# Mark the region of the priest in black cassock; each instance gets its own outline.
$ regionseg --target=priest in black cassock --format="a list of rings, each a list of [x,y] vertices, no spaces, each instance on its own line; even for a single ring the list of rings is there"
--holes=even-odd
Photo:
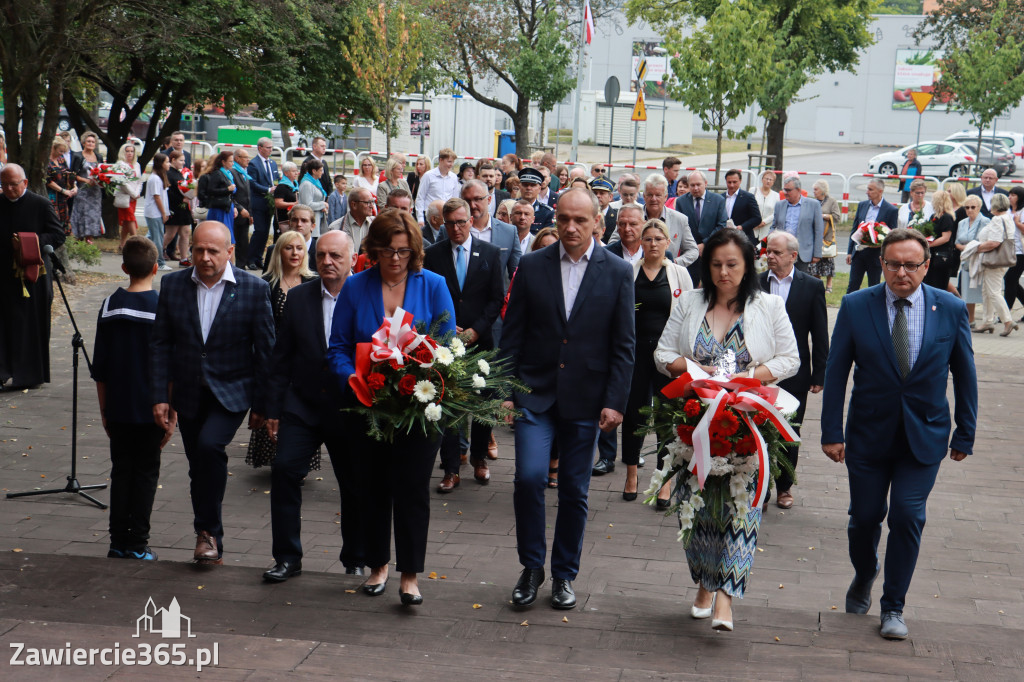
[[[15,275],[12,236],[18,232],[34,232],[38,234],[41,248],[47,245],[57,248],[64,243],[65,237],[60,221],[48,199],[27,190],[27,180],[23,169],[15,164],[7,164],[0,173],[0,184],[3,196],[0,200],[0,386],[7,390],[34,387],[50,381],[49,358],[50,312],[53,295],[48,263],[46,274],[41,274],[35,283],[24,281]]]

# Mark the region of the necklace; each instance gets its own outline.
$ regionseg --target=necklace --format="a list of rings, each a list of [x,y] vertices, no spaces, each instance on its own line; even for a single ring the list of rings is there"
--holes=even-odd
[[[405,276],[400,280],[394,284],[391,284],[382,278],[382,282],[390,289],[388,290],[393,290],[397,287],[405,282],[408,276],[408,271]]]

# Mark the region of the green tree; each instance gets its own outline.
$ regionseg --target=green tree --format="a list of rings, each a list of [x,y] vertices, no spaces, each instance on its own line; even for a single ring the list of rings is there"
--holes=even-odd
[[[994,120],[1020,103],[1024,85],[1024,74],[1021,70],[1022,51],[1018,42],[1007,35],[1011,31],[1006,28],[1009,6],[1005,0],[997,5],[992,15],[992,21],[984,30],[972,32],[964,42],[946,51],[942,61],[942,77],[936,85],[936,96],[942,99],[951,98],[958,107],[970,113],[972,124],[978,127],[978,143],[980,148],[983,130],[990,127]]]
[[[874,12],[878,14],[901,15],[918,15],[922,14],[923,0],[882,0]]]
[[[847,70],[859,63],[860,51],[874,42],[866,29],[877,0],[762,0],[757,6],[769,16],[771,33],[774,37],[774,56],[771,62],[763,61],[759,66],[762,79],[767,83],[758,102],[762,115],[766,120],[767,153],[775,156],[776,169],[784,167],[783,149],[788,108],[802,88],[821,73]],[[626,14],[629,21],[645,20],[654,28],[663,32],[681,24],[688,24],[699,18],[708,19],[719,8],[720,0],[626,0]]]
[[[683,40],[677,28],[671,28],[666,35],[666,50],[677,55],[671,61],[673,76],[669,86],[670,94],[698,115],[705,130],[716,132],[716,166],[715,185],[719,182],[722,142],[726,127],[753,104],[762,89],[763,78],[758,68],[761,63],[771,62],[774,45],[769,32],[769,19],[766,12],[758,8],[749,0],[735,0],[719,4],[704,25]],[[729,129],[728,138],[743,137],[755,131],[751,125],[736,133]]]
[[[443,36],[443,46],[437,58],[438,66],[455,79],[460,80],[465,91],[476,100],[505,113],[512,119],[517,141],[517,155],[529,156],[528,136],[530,103],[535,102],[549,110],[575,88],[575,74],[569,70],[578,47],[578,39],[570,35],[569,7],[555,0],[468,0],[462,3],[453,3],[446,0],[428,0],[426,15],[436,22]],[[515,103],[511,105],[487,94],[487,85],[501,84],[511,89]]]

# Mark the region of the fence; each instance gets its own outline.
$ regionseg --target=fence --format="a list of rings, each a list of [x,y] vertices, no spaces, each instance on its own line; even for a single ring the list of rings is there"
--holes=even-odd
[[[850,175],[847,179],[842,210],[844,223],[848,216],[849,198],[850,191],[855,178],[869,178],[907,180],[914,180],[919,179],[936,184],[934,189],[940,189],[942,185],[938,178],[933,176],[913,175],[883,174],[861,173],[856,173]],[[901,183],[897,183],[897,190],[898,190]]]
[[[330,166],[331,174],[337,172],[337,159],[340,155],[342,159],[342,168],[341,173],[345,174],[347,167],[347,159],[351,156],[353,163],[353,173],[358,167],[359,154],[351,150],[339,149],[327,149],[324,153],[331,153],[332,159]],[[283,161],[289,161],[292,154],[302,154],[312,152],[312,148],[304,147],[289,147],[283,151]]]

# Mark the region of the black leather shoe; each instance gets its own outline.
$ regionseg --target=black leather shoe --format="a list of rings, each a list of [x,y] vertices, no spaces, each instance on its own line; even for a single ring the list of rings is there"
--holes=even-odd
[[[362,566],[355,566],[351,567],[345,567],[345,574],[352,575],[357,575],[361,576],[366,574]]]
[[[363,593],[370,596],[378,596],[384,593],[386,588],[387,580],[378,584],[373,584],[373,585],[364,583],[361,587]]]
[[[414,606],[423,604],[423,599],[422,595],[400,592],[400,599],[402,604],[406,606]]]
[[[627,492],[623,491],[622,496],[624,501],[635,501],[637,498],[638,492]]]
[[[573,609],[577,603],[575,594],[570,580],[553,578],[552,583],[552,589],[551,604],[553,608],[563,610]]]
[[[285,560],[276,563],[274,567],[263,574],[263,579],[268,582],[283,582],[294,576],[300,575],[302,571],[300,561],[289,561]]]
[[[656,508],[659,510],[664,510],[668,509],[671,505],[671,499],[664,499],[658,498],[656,501]]]
[[[598,476],[613,472],[615,467],[614,461],[606,459],[599,459],[592,469],[592,474]]]
[[[545,572],[543,568],[534,569],[524,568],[518,581],[513,591],[512,600],[513,604],[517,606],[527,606],[533,603],[536,599],[538,589],[545,579]]]
[[[847,592],[846,599],[846,612],[856,614],[867,614],[872,602],[871,593],[873,584],[878,575],[879,571],[877,566],[875,574],[869,581],[861,581],[855,576]]]

